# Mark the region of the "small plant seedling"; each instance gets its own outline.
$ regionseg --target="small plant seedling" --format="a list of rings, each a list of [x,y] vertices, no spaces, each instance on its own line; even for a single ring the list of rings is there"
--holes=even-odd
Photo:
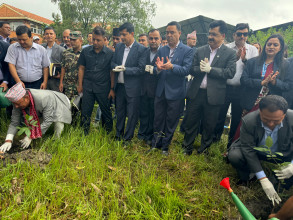
[[[38,126],[37,123],[39,123],[35,120],[33,120],[33,116],[27,114],[26,113],[25,118],[28,124],[24,123],[22,124],[25,126],[21,127],[17,126],[19,127],[16,128],[20,130],[17,132],[17,136],[18,134],[19,136],[23,134],[24,132],[28,138],[29,137],[31,136],[31,129],[32,131],[33,127],[37,127]]]

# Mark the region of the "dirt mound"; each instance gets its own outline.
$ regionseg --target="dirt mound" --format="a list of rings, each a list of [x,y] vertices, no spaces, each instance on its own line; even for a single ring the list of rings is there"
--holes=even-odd
[[[42,167],[46,166],[51,160],[52,159],[52,155],[46,152],[34,150],[32,149],[25,149],[27,150],[17,151],[19,152],[6,153],[3,155],[1,155],[5,157],[2,159],[4,162],[4,166],[7,164],[14,164],[20,161],[26,161],[31,163],[32,164]]]

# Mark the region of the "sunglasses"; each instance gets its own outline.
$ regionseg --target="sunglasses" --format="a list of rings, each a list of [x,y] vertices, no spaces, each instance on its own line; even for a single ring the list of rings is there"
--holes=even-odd
[[[249,36],[248,35],[248,32],[243,33],[239,32],[236,32],[236,34],[239,38],[240,37],[243,35],[245,37]]]

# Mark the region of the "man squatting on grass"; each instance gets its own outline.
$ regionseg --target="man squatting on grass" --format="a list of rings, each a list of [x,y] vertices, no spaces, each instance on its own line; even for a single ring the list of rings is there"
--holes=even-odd
[[[281,186],[289,190],[293,183],[293,111],[288,109],[288,105],[286,101],[283,97],[275,95],[268,95],[259,102],[259,111],[255,111],[248,114],[242,118],[242,126],[240,132],[240,138],[232,144],[228,154],[228,158],[234,168],[235,167],[239,176],[242,181],[248,181],[252,175],[249,174],[255,174],[268,198],[274,203],[278,204],[281,200],[274,187],[278,185],[279,180],[284,180],[284,185]],[[255,150],[254,147],[260,147],[265,145],[266,140],[269,136],[272,138],[273,144],[270,149],[274,154],[280,153],[284,156],[277,155],[280,163],[289,162],[289,165],[275,171],[276,175],[267,177],[261,165],[261,161],[267,161],[272,162],[272,160],[268,160],[268,152],[264,152]]]
[[[19,82],[10,89],[5,96],[8,99],[14,104],[13,108],[11,120],[8,130],[5,142],[0,148],[0,151],[4,152],[9,151],[12,146],[13,138],[17,131],[17,127],[21,125],[23,118],[25,123],[28,127],[29,124],[25,118],[25,116],[28,114],[33,117],[33,121],[37,121],[37,125],[32,128],[30,137],[26,136],[20,141],[22,148],[27,148],[30,144],[33,139],[41,138],[53,122],[55,123],[54,131],[56,136],[60,137],[61,134],[64,127],[64,123],[70,124],[72,119],[71,117],[70,102],[68,98],[63,94],[58,92],[46,90],[29,89],[27,90],[23,88],[21,82]],[[43,122],[41,123],[37,115],[42,115]]]

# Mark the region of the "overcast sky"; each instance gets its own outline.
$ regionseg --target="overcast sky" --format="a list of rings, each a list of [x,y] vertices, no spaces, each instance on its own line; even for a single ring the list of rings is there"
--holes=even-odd
[[[153,26],[157,28],[166,25],[170,20],[180,21],[201,15],[215,19],[221,19],[230,24],[234,25],[238,23],[247,22],[253,30],[254,30],[293,21],[293,0],[155,0],[157,7],[156,15],[152,20]],[[21,9],[44,17],[52,20],[52,12],[58,12],[58,6],[52,3],[51,0],[4,0],[0,1]]]

